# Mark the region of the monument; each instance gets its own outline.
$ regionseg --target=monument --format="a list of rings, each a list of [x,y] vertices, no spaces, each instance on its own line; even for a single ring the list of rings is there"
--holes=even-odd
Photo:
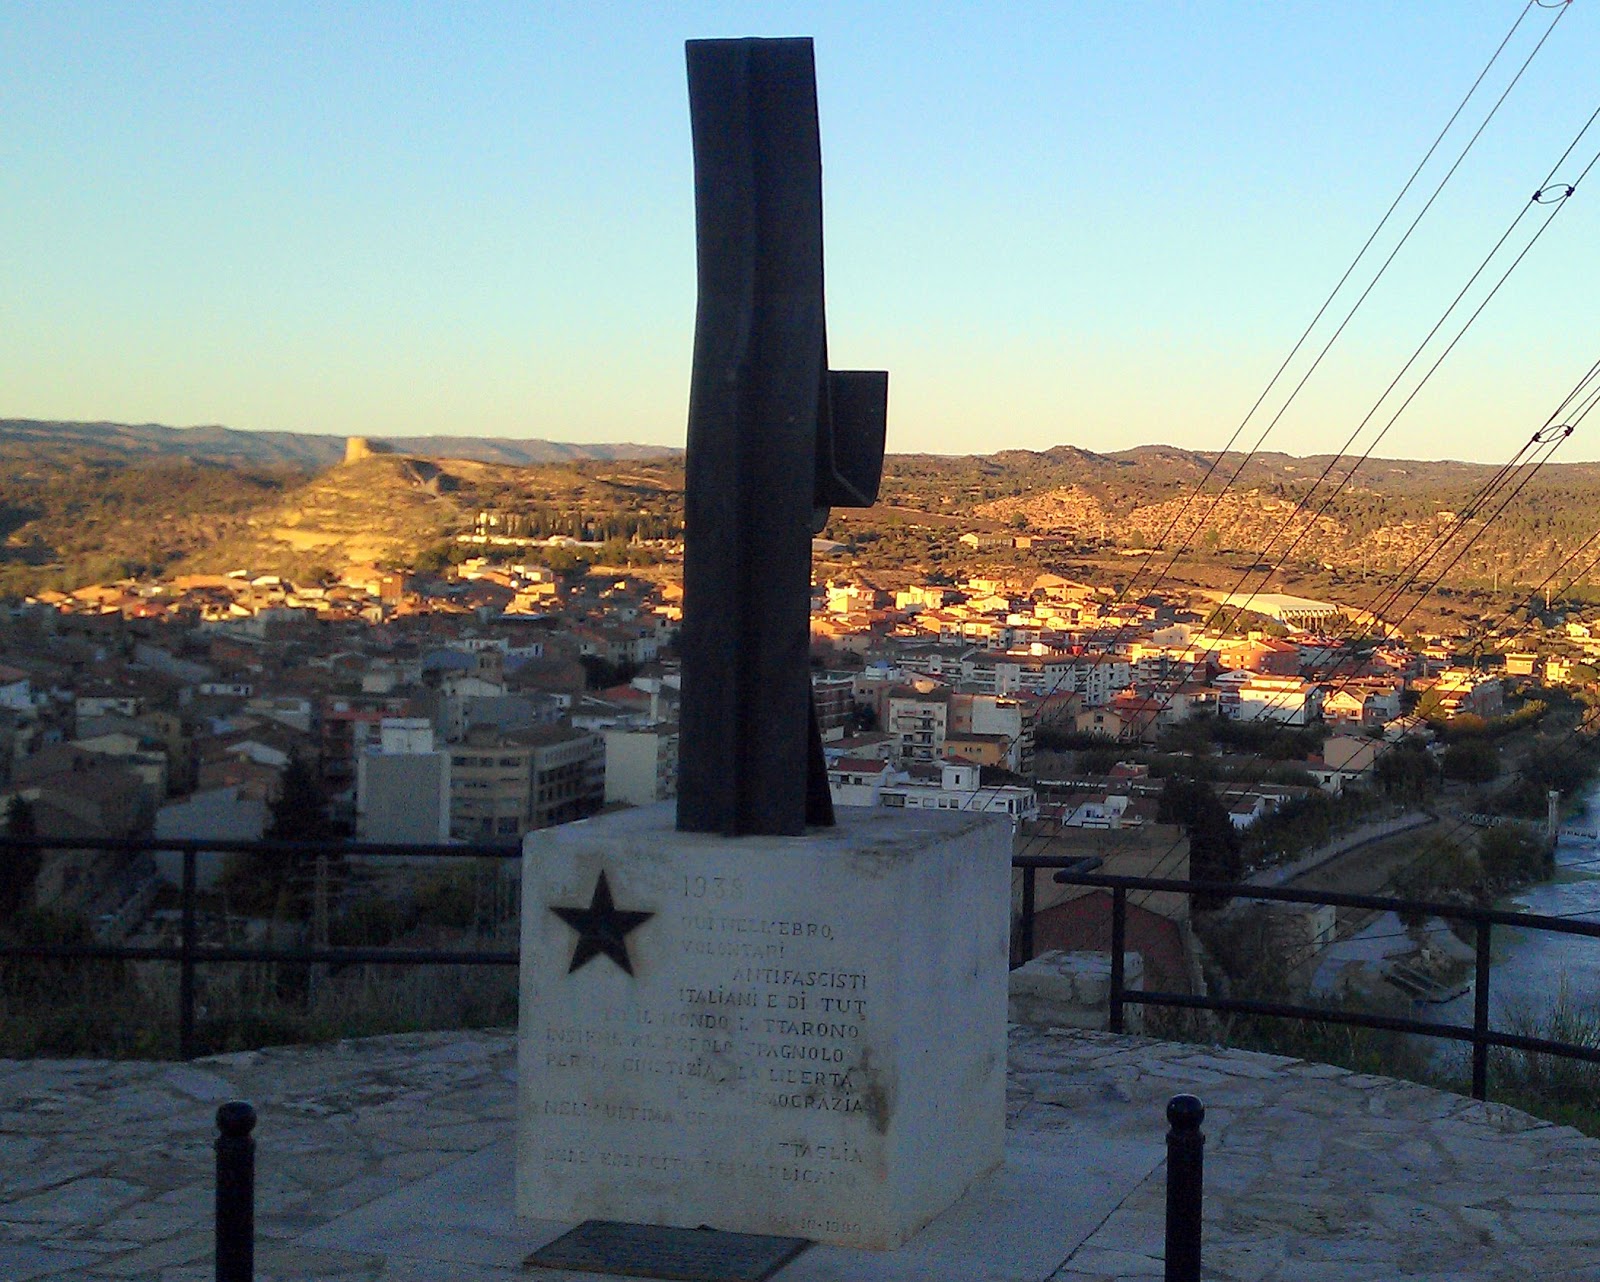
[[[1006,819],[970,812],[844,811],[834,822],[811,701],[808,660],[811,539],[830,505],[874,501],[882,462],[887,375],[828,371],[823,319],[820,162],[810,40],[692,41],[688,47],[700,280],[686,473],[686,535],[680,800],[532,833],[524,845],[516,1205],[522,1218],[712,1228],[886,1249],[900,1245],[1002,1160],[1010,833]]]
[[[688,44],[689,92],[695,165],[698,295],[686,458],[684,596],[678,828],[697,833],[792,835],[833,822],[808,676],[811,543],[832,506],[870,506],[877,497],[884,448],[887,373],[829,371],[824,317],[821,168],[812,44],[809,39],[697,41]]]
[[[999,1162],[1003,1137],[1009,825],[990,816],[958,812],[914,818],[853,809],[815,836],[726,839],[677,832],[666,804],[532,833],[526,846],[519,1044],[518,1214],[545,1220],[605,1219],[789,1235],[856,1246],[896,1247]]]

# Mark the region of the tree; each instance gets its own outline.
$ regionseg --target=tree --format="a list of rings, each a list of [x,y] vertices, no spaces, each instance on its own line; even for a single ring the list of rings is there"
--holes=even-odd
[[[1497,777],[1500,771],[1499,753],[1492,743],[1481,739],[1466,739],[1448,747],[1443,757],[1442,767],[1445,777],[1471,783],[1487,783]]]
[[[416,555],[411,565],[420,573],[433,575],[441,573],[450,563],[450,554],[454,550],[451,542],[442,542],[424,549]]]
[[[1550,853],[1539,838],[1519,825],[1505,824],[1485,830],[1478,839],[1477,857],[1485,879],[1493,889],[1500,889],[1525,883],[1536,879],[1548,872],[1552,862]]]
[[[1375,756],[1374,776],[1379,787],[1387,797],[1400,801],[1422,801],[1430,794],[1437,779],[1437,768],[1431,756],[1418,741],[1407,739],[1392,748],[1381,751]]]
[[[581,551],[561,546],[547,548],[544,558],[545,565],[564,585],[569,586],[587,575],[591,558]]]
[[[1386,891],[1400,898],[1435,903],[1471,904],[1479,899],[1483,881],[1483,870],[1476,855],[1448,837],[1434,837],[1421,848],[1417,857],[1392,875]],[[1415,910],[1402,910],[1399,914],[1403,924],[1409,927],[1421,926],[1428,914]]]
[[[291,754],[280,781],[279,792],[269,807],[270,821],[265,835],[268,840],[289,841],[327,841],[339,835],[328,818],[326,797],[316,771],[300,752],[296,751]]]
[[[35,881],[41,865],[40,852],[36,849],[8,848],[0,851],[0,920],[8,919],[31,903]],[[6,809],[3,831],[6,838],[27,839],[37,835],[34,811],[31,801],[19,795],[12,797]]]
[[[579,661],[585,672],[586,689],[599,690],[630,683],[639,671],[637,665],[626,661],[613,662],[596,655],[581,655]]]
[[[1237,882],[1243,875],[1242,843],[1227,810],[1207,782],[1175,775],[1168,778],[1158,802],[1157,822],[1178,824],[1184,827],[1189,840],[1190,878],[1199,881]],[[1204,910],[1222,907],[1232,896],[1196,893],[1193,907]]]
[[[263,853],[236,860],[227,877],[230,900],[245,911],[305,916],[312,910],[319,852],[308,850],[289,853]],[[346,836],[342,826],[329,819],[325,794],[314,766],[298,752],[293,752],[281,777],[278,794],[269,806],[269,823],[264,835],[270,841],[332,844]]]

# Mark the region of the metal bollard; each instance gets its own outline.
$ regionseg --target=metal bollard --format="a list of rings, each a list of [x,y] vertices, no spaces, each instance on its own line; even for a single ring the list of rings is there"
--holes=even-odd
[[[217,1109],[216,1124],[220,1133],[214,1144],[216,1156],[215,1235],[215,1282],[253,1282],[254,1228],[254,1166],[255,1142],[251,1134],[257,1122],[256,1110],[246,1101],[230,1101]]]
[[[1167,1138],[1167,1194],[1165,1240],[1165,1282],[1201,1282],[1201,1230],[1204,1136],[1199,1129],[1206,1113],[1202,1102],[1192,1095],[1180,1094],[1169,1100],[1165,1113],[1171,1126]]]

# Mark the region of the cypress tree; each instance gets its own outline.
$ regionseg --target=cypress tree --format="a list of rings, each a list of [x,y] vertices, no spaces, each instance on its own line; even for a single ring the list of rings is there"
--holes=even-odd
[[[41,855],[37,849],[6,848],[0,851],[0,920],[6,920],[31,903],[35,883],[41,864]],[[12,797],[6,809],[3,831],[7,838],[29,838],[37,835],[33,803],[19,795]]]

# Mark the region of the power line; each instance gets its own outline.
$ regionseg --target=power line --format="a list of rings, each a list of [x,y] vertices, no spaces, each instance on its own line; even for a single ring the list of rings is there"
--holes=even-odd
[[[1345,474],[1309,521],[1305,522],[1278,558],[1280,565],[1291,554],[1343,490],[1438,369],[1544,233],[1564,203],[1564,196],[1513,260],[1387,422]],[[1304,511],[1312,494],[1321,486],[1387,397],[1394,390],[1513,233],[1541,193],[1525,205],[1411,355],[1318,478],[1312,484],[1258,556],[1256,563],[1263,562],[1282,532],[1292,528],[1295,518]],[[1255,571],[1246,569],[1228,595],[1231,600]],[[1258,587],[1234,613],[1234,624],[1259,592]]]
[[[1534,204],[1549,203],[1552,207],[1534,235],[1515,257],[1488,293],[1472,312],[1455,336],[1449,342],[1417,385],[1404,400],[1389,421],[1368,446],[1366,450],[1353,466],[1349,469],[1332,494],[1325,498],[1321,507],[1313,518],[1303,526],[1299,534],[1294,537],[1289,546],[1280,557],[1280,563],[1287,557],[1311,529],[1315,528],[1316,521],[1326,512],[1333,499],[1338,495],[1349,482],[1361,464],[1367,460],[1376,446],[1383,438],[1402,412],[1405,410],[1449,354],[1499,290],[1515,269],[1519,265],[1553,220],[1556,214],[1575,190],[1577,185],[1586,177],[1597,161],[1600,161],[1600,152],[1597,152],[1585,167],[1575,182],[1567,184],[1561,184],[1561,190],[1553,194],[1548,202],[1544,200],[1547,191],[1550,187],[1551,178],[1548,176],[1545,183],[1535,192],[1532,198],[1519,212],[1483,261],[1469,279],[1467,283],[1456,296],[1426,337],[1389,385],[1380,396],[1377,401],[1352,434],[1338,454],[1333,457],[1321,475],[1306,492],[1284,523],[1279,532],[1291,528],[1296,515],[1303,511],[1309,497],[1327,477],[1337,463],[1343,456],[1343,449],[1348,447],[1377,410],[1377,409],[1398,384],[1405,373],[1425,349],[1429,343],[1472,286],[1504,245],[1516,227]],[[1550,172],[1552,177],[1571,154],[1598,116],[1600,118],[1600,108],[1597,108],[1585,123],[1563,153],[1561,157],[1552,168]],[[1260,590],[1256,589],[1247,597],[1246,601],[1236,609],[1232,620],[1224,630],[1236,626],[1249,604]],[[1232,598],[1238,594],[1238,590],[1248,579],[1252,571],[1248,569],[1235,584],[1234,589],[1229,592],[1225,598],[1225,602],[1231,602]],[[1429,590],[1439,582],[1443,575],[1457,562],[1467,549],[1465,548],[1457,554],[1434,581]],[[1545,458],[1569,435],[1571,430],[1569,425],[1550,446],[1550,451],[1546,453]],[[1276,533],[1256,560],[1264,559],[1266,555],[1271,549],[1278,536]],[[1510,497],[1514,498],[1531,477],[1531,470],[1523,479]],[[1484,527],[1480,528],[1479,532],[1467,546],[1469,548],[1483,532],[1483,528],[1487,527],[1488,521]],[[1495,517],[1503,512],[1510,499],[1507,499],[1496,512]],[[1543,429],[1540,433],[1536,433],[1533,439],[1535,443],[1540,442]],[[1569,403],[1578,389],[1574,393],[1570,393],[1567,399],[1563,402],[1563,406]],[[1535,466],[1534,470],[1544,462],[1542,458]],[[1588,409],[1594,407],[1591,399]],[[1590,375],[1585,378],[1592,377],[1593,369]],[[1580,381],[1579,388],[1584,385]],[[1421,596],[1416,604],[1420,604]],[[1175,850],[1178,843],[1174,843]]]
[[[1529,0],[1378,222],[1274,374],[1211,463],[1205,474],[1156,542],[1157,548],[1169,537],[1252,418],[1256,414],[1368,252],[1537,1]],[[1407,228],[1281,406],[1216,495],[1211,504],[1156,579],[1157,585],[1166,577],[1240,475],[1359,310],[1472,149],[1554,29],[1566,9],[1564,4]],[[1155,555],[1152,550],[1126,588],[1129,593]]]
[[[1484,498],[1493,494],[1503,487],[1508,477],[1513,474],[1513,464],[1517,464],[1532,445],[1540,443],[1546,429],[1541,429],[1541,433],[1535,433],[1528,444],[1519,449],[1511,462],[1504,466],[1481,488],[1479,493],[1468,506],[1470,510],[1476,510],[1481,507]],[[1550,455],[1570,434],[1570,429],[1556,434],[1552,434],[1543,458],[1538,460],[1536,464],[1526,474],[1518,487],[1510,497],[1514,498],[1520,492],[1521,486],[1526,484],[1538,467],[1547,461]],[[1505,509],[1506,504],[1510,502],[1509,497],[1493,515],[1486,520],[1484,528],[1501,514]],[[1456,525],[1446,532],[1442,540],[1447,541],[1454,536],[1457,530],[1464,527]],[[1426,594],[1426,591],[1402,617],[1402,621],[1411,611],[1415,609]],[[1369,602],[1369,613],[1375,613],[1379,602],[1375,599]],[[1356,678],[1353,671],[1345,680],[1345,684]],[[1563,400],[1563,405],[1570,403],[1572,393],[1569,393],[1568,397]],[[1584,380],[1580,380],[1580,387],[1592,376],[1587,374]],[[1414,572],[1407,582],[1415,580],[1416,576]],[[1430,553],[1429,559],[1439,549],[1434,549],[1434,553]],[[1484,531],[1480,529],[1476,538]],[[1413,565],[1418,564],[1414,558]],[[1256,782],[1260,782],[1259,776]],[[1600,366],[1599,361],[1596,366]],[[1596,535],[1600,535],[1599,530]],[[1426,560],[1421,563],[1426,564]]]
[[[1413,353],[1355,429],[1338,453],[1334,455],[1323,472],[1299,500],[1277,534],[1273,535],[1257,558],[1257,563],[1266,557],[1281,532],[1292,528],[1296,516],[1304,510],[1310,497],[1328,476],[1356,437],[1423,352],[1502,248],[1533,205],[1547,202],[1553,206],[1534,234],[1516,255],[1484,297],[1477,305],[1463,324],[1382,429],[1368,445],[1364,452],[1335,488],[1324,500],[1316,515],[1304,525],[1279,558],[1280,563],[1293,551],[1327,511],[1332,502],[1349,483],[1358,468],[1366,461],[1404,411],[1408,407],[1495,296],[1547,229],[1560,209],[1575,190],[1577,183],[1563,184],[1563,190],[1545,202],[1547,184],[1538,189],[1531,200],[1523,206],[1507,228]],[[1562,158],[1552,172],[1568,157],[1600,113],[1599,107],[1563,153]],[[1236,608],[1232,620],[1222,629],[1225,631],[1235,627],[1250,603],[1258,593],[1257,588]],[[1252,571],[1247,569],[1224,599],[1224,610],[1248,579]],[[1193,539],[1195,531],[1191,531],[1171,560],[1161,578],[1167,574],[1176,563],[1177,558]],[[1580,175],[1578,181],[1582,180],[1600,157],[1599,151]],[[1531,471],[1512,494],[1513,498],[1532,475]],[[1543,444],[1540,433],[1536,433],[1530,444]],[[1552,449],[1569,433],[1570,429],[1552,443]],[[1454,565],[1466,551],[1464,550],[1449,564]],[[1234,475],[1235,480],[1243,467],[1242,462]],[[1498,512],[1504,512],[1504,502]],[[1170,704],[1170,694],[1164,704]],[[1483,533],[1481,529],[1473,541]]]
[[[1164,542],[1213,475],[1227,453],[1292,362],[1389,221],[1535,5],[1540,0],[1529,0],[1395,197],[1274,374],[1187,497],[1157,544]],[[1471,150],[1554,29],[1565,9],[1565,2],[1546,29],[1399,240],[1312,366],[1316,367],[1375,286]],[[1130,594],[1155,555],[1152,551],[1112,604]],[[1148,590],[1153,591],[1167,576],[1193,536],[1192,532]],[[1219,492],[1209,514],[1260,445],[1260,439]],[[1289,396],[1291,402],[1310,375],[1309,370]],[[1206,518],[1195,526],[1196,533]]]
[[[1179,851],[1183,844],[1183,837],[1172,843],[1165,855],[1158,861],[1154,875],[1159,875],[1161,870],[1176,862]],[[1563,432],[1550,443],[1550,446],[1544,458],[1539,460],[1534,466],[1533,471],[1529,472],[1522,483],[1526,484],[1527,479],[1531,479],[1532,473],[1542,466],[1544,462],[1548,460],[1549,454],[1553,452],[1567,437],[1571,433]],[[1253,787],[1259,787],[1263,781],[1263,774],[1258,774],[1256,778],[1252,781],[1247,781],[1243,782],[1242,787],[1246,789]],[[1402,618],[1409,616],[1409,613],[1416,608],[1426,596],[1428,592],[1424,592],[1406,613]],[[1345,680],[1341,688],[1356,678],[1353,671]],[[1499,513],[1504,511],[1504,503],[1494,516],[1498,517]],[[1540,434],[1536,433],[1533,440],[1539,440]],[[1514,498],[1516,493],[1520,492],[1520,485],[1518,490],[1510,497]],[[1519,449],[1518,456],[1520,456],[1523,451]],[[1432,586],[1437,586],[1437,578]],[[1597,536],[1600,536],[1600,531],[1597,531]],[[1483,532],[1480,528],[1479,535]],[[1458,554],[1457,561],[1461,554]],[[1454,561],[1450,562],[1453,566]],[[1261,756],[1258,752],[1257,757]],[[1446,573],[1449,567],[1447,565]],[[1524,446],[1524,450],[1528,447]],[[1431,591],[1431,587],[1427,591]],[[1390,750],[1386,748],[1385,751]]]
[[[1211,511],[1215,510],[1216,505],[1220,500],[1222,496],[1231,485],[1237,480],[1243,469],[1250,459],[1259,448],[1266,435],[1281,417],[1288,407],[1288,405],[1295,397],[1314,371],[1333,344],[1338,339],[1357,311],[1360,307],[1370,295],[1377,282],[1387,270],[1390,265],[1403,247],[1429,210],[1445,186],[1463,162],[1466,156],[1485,130],[1492,119],[1517,83],[1519,82],[1521,77],[1531,63],[1532,60],[1537,54],[1554,29],[1555,24],[1560,18],[1565,8],[1564,4],[1538,41],[1534,48],[1523,62],[1505,88],[1495,102],[1488,113],[1469,139],[1462,150],[1427,200],[1422,208],[1407,228],[1399,241],[1390,252],[1371,281],[1370,281],[1337,329],[1334,334],[1324,346],[1316,358],[1311,367],[1305,374],[1295,388],[1290,394],[1289,400],[1279,409],[1278,413],[1268,425],[1268,426],[1263,432],[1260,438],[1252,448],[1251,452],[1241,462],[1227,482],[1218,493],[1211,506],[1208,510],[1206,516],[1202,518],[1184,539],[1178,548],[1174,552],[1172,558],[1168,561],[1167,565],[1160,575],[1158,575],[1152,588],[1165,579],[1175,565],[1179,556],[1189,545],[1205,521],[1209,516]],[[1272,388],[1292,361],[1294,357],[1303,346],[1306,340],[1314,329],[1333,301],[1355,270],[1357,266],[1368,250],[1375,241],[1377,237],[1403,199],[1405,195],[1410,189],[1415,180],[1439,146],[1442,141],[1461,114],[1468,102],[1481,84],[1484,78],[1497,60],[1511,38],[1523,20],[1527,15],[1528,11],[1532,8],[1536,0],[1530,0],[1529,6],[1525,7],[1503,39],[1492,56],[1471,87],[1458,105],[1443,129],[1430,146],[1422,159],[1407,180],[1400,193],[1396,197],[1368,238],[1340,279],[1323,304],[1310,324],[1291,350],[1289,355],[1284,361],[1272,378],[1257,400],[1238,427],[1234,431],[1223,451],[1213,458],[1212,462],[1206,473],[1201,479],[1197,486],[1193,487],[1189,495],[1177,514],[1176,513],[1168,527],[1169,533],[1182,518],[1192,504],[1194,499],[1203,491],[1205,485],[1211,476],[1215,471],[1227,449],[1231,446],[1250,419],[1269,394]],[[1148,566],[1154,554],[1147,557],[1144,563],[1135,574],[1129,583],[1117,597],[1119,601],[1123,596],[1131,592],[1135,584]],[[1050,690],[1046,693],[1044,699],[1040,702],[1047,702],[1059,689],[1064,673],[1062,676],[1058,676],[1057,680],[1053,684]],[[1436,326],[1434,331],[1430,331],[1428,338],[1424,340],[1424,348],[1427,342],[1431,340],[1433,334],[1448,316],[1456,304],[1452,303],[1451,308],[1447,310],[1444,316]],[[1476,317],[1482,310],[1483,306],[1486,306],[1488,299],[1485,299],[1483,304],[1480,304],[1478,311],[1474,313],[1473,317],[1468,320],[1468,325],[1470,325],[1472,319],[1476,319]],[[1520,255],[1518,258],[1507,271],[1506,276],[1521,260]],[[1563,154],[1563,161],[1566,154],[1569,154],[1575,144],[1569,145],[1568,152]],[[1301,506],[1303,506],[1306,497],[1309,497],[1310,490],[1302,499]],[[1491,251],[1491,257],[1501,247],[1497,244],[1495,250]],[[1119,637],[1121,632],[1125,630],[1126,625],[1118,630]],[[1511,229],[1508,229],[1506,235],[1509,236]],[[1473,279],[1475,281],[1478,273],[1475,273]],[[1433,369],[1437,369],[1438,364],[1437,361]],[[1548,225],[1549,218],[1547,218],[1545,225]],[[1554,211],[1553,209],[1550,217],[1553,217]],[[1502,245],[1506,237],[1502,237]],[[1470,288],[1471,282],[1470,280],[1467,288]],[[1503,284],[1505,278],[1503,277],[1501,283]],[[1489,297],[1493,298],[1493,291]],[[1520,213],[1518,217],[1520,221],[1521,215]],[[1524,254],[1528,251],[1524,248]],[[1291,514],[1291,522],[1293,518],[1293,514]],[[1480,267],[1480,274],[1483,268]],[[1459,302],[1459,295],[1456,301]],[[1460,335],[1457,335],[1458,342]],[[1409,368],[1409,361],[1406,368]],[[1409,404],[1409,397],[1406,403]],[[1543,227],[1540,228],[1542,234]],[[1390,424],[1392,427],[1393,419]],[[1514,221],[1513,228],[1516,225]],[[1466,328],[1463,328],[1463,334]],[[1447,347],[1446,355],[1449,349]],[[1405,372],[1403,368],[1402,375]],[[1373,443],[1375,447],[1377,442]],[[1349,479],[1347,475],[1346,482]],[[1326,510],[1326,504],[1323,509]],[[1300,510],[1298,506],[1296,511]],[[1236,613],[1235,618],[1239,616]],[[1417,393],[1413,392],[1413,396]],[[1382,399],[1380,397],[1380,405]],[[1368,453],[1370,454],[1370,446]],[[1497,284],[1496,289],[1499,289]],[[1313,490],[1316,488],[1313,485]],[[1112,605],[1115,605],[1115,600]],[[1538,239],[1536,235],[1535,240]],[[1430,376],[1432,372],[1430,369]],[[1424,382],[1427,381],[1425,377]],[[1527,211],[1524,209],[1524,213]],[[1352,469],[1352,475],[1354,469]],[[1531,243],[1529,247],[1531,248]],[[1368,417],[1370,418],[1370,413]]]

